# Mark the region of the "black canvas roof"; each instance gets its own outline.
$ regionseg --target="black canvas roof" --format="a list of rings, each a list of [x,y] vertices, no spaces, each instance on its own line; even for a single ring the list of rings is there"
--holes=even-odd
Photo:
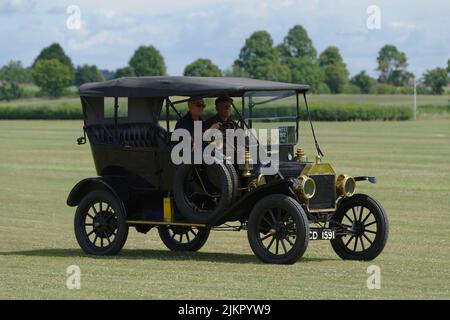
[[[309,85],[258,80],[246,78],[218,77],[192,77],[170,76],[159,76],[157,77],[129,77],[96,83],[88,83],[81,86],[79,90],[80,96],[93,97],[156,97],[179,96],[216,96],[220,95],[241,96],[248,91],[268,91],[291,90],[299,92],[305,92],[309,90]]]

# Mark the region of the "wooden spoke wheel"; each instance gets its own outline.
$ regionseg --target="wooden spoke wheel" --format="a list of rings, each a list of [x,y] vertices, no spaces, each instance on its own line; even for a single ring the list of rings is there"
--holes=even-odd
[[[372,260],[380,254],[386,243],[388,235],[388,222],[386,214],[382,206],[374,199],[366,195],[361,194],[357,194],[349,198],[346,198],[340,203],[331,223],[331,226],[344,229],[346,233],[339,232],[340,235],[330,242],[334,250],[342,259],[355,260]]]
[[[80,246],[86,254],[99,255],[115,255],[121,250],[125,243],[128,235],[128,227],[126,223],[126,216],[120,201],[113,195],[106,191],[98,190],[90,193],[83,198],[78,207],[75,216],[74,227],[77,240]]]
[[[250,215],[248,223],[248,237],[251,248],[257,257],[264,262],[278,264],[292,264],[302,257],[307,247],[309,239],[309,224],[306,215],[298,202],[288,196],[279,194],[275,194],[262,199],[254,207]]]

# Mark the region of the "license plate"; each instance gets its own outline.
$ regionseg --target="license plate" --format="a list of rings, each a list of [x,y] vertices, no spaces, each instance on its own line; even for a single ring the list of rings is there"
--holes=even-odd
[[[309,238],[311,240],[331,240],[336,238],[335,231],[334,231],[330,229],[312,228],[310,229]]]

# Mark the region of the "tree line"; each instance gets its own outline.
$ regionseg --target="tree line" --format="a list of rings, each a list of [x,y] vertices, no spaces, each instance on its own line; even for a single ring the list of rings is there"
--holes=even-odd
[[[302,26],[297,25],[291,28],[280,44],[275,45],[270,34],[266,31],[257,31],[248,37],[240,51],[238,57],[230,68],[222,70],[208,58],[198,59],[186,66],[183,75],[188,76],[219,77],[226,76],[248,77],[257,79],[310,84],[313,93],[407,93],[414,75],[407,70],[408,64],[406,54],[390,44],[383,46],[378,53],[377,66],[378,78],[372,78],[363,70],[351,78],[346,65],[337,47],[331,45],[319,54],[307,32]],[[153,76],[166,75],[167,70],[164,58],[158,49],[151,45],[137,48],[127,65],[114,71],[100,70],[94,65],[75,66],[70,58],[59,44],[55,43],[41,50],[31,66],[25,69],[20,61],[12,61],[0,69],[0,99],[14,99],[23,95],[19,83],[33,83],[40,87],[42,94],[54,97],[63,96],[70,85],[78,86],[87,82],[94,82],[129,76]],[[427,93],[442,94],[449,81],[450,59],[447,66],[425,71],[422,78],[423,86],[419,86],[419,93]]]

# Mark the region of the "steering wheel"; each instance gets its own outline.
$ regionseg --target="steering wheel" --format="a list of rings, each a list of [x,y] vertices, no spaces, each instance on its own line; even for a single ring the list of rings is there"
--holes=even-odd
[[[229,120],[227,120],[222,123],[218,123],[220,124],[219,129],[220,131],[224,132],[228,129],[236,129],[236,127],[233,121]]]

